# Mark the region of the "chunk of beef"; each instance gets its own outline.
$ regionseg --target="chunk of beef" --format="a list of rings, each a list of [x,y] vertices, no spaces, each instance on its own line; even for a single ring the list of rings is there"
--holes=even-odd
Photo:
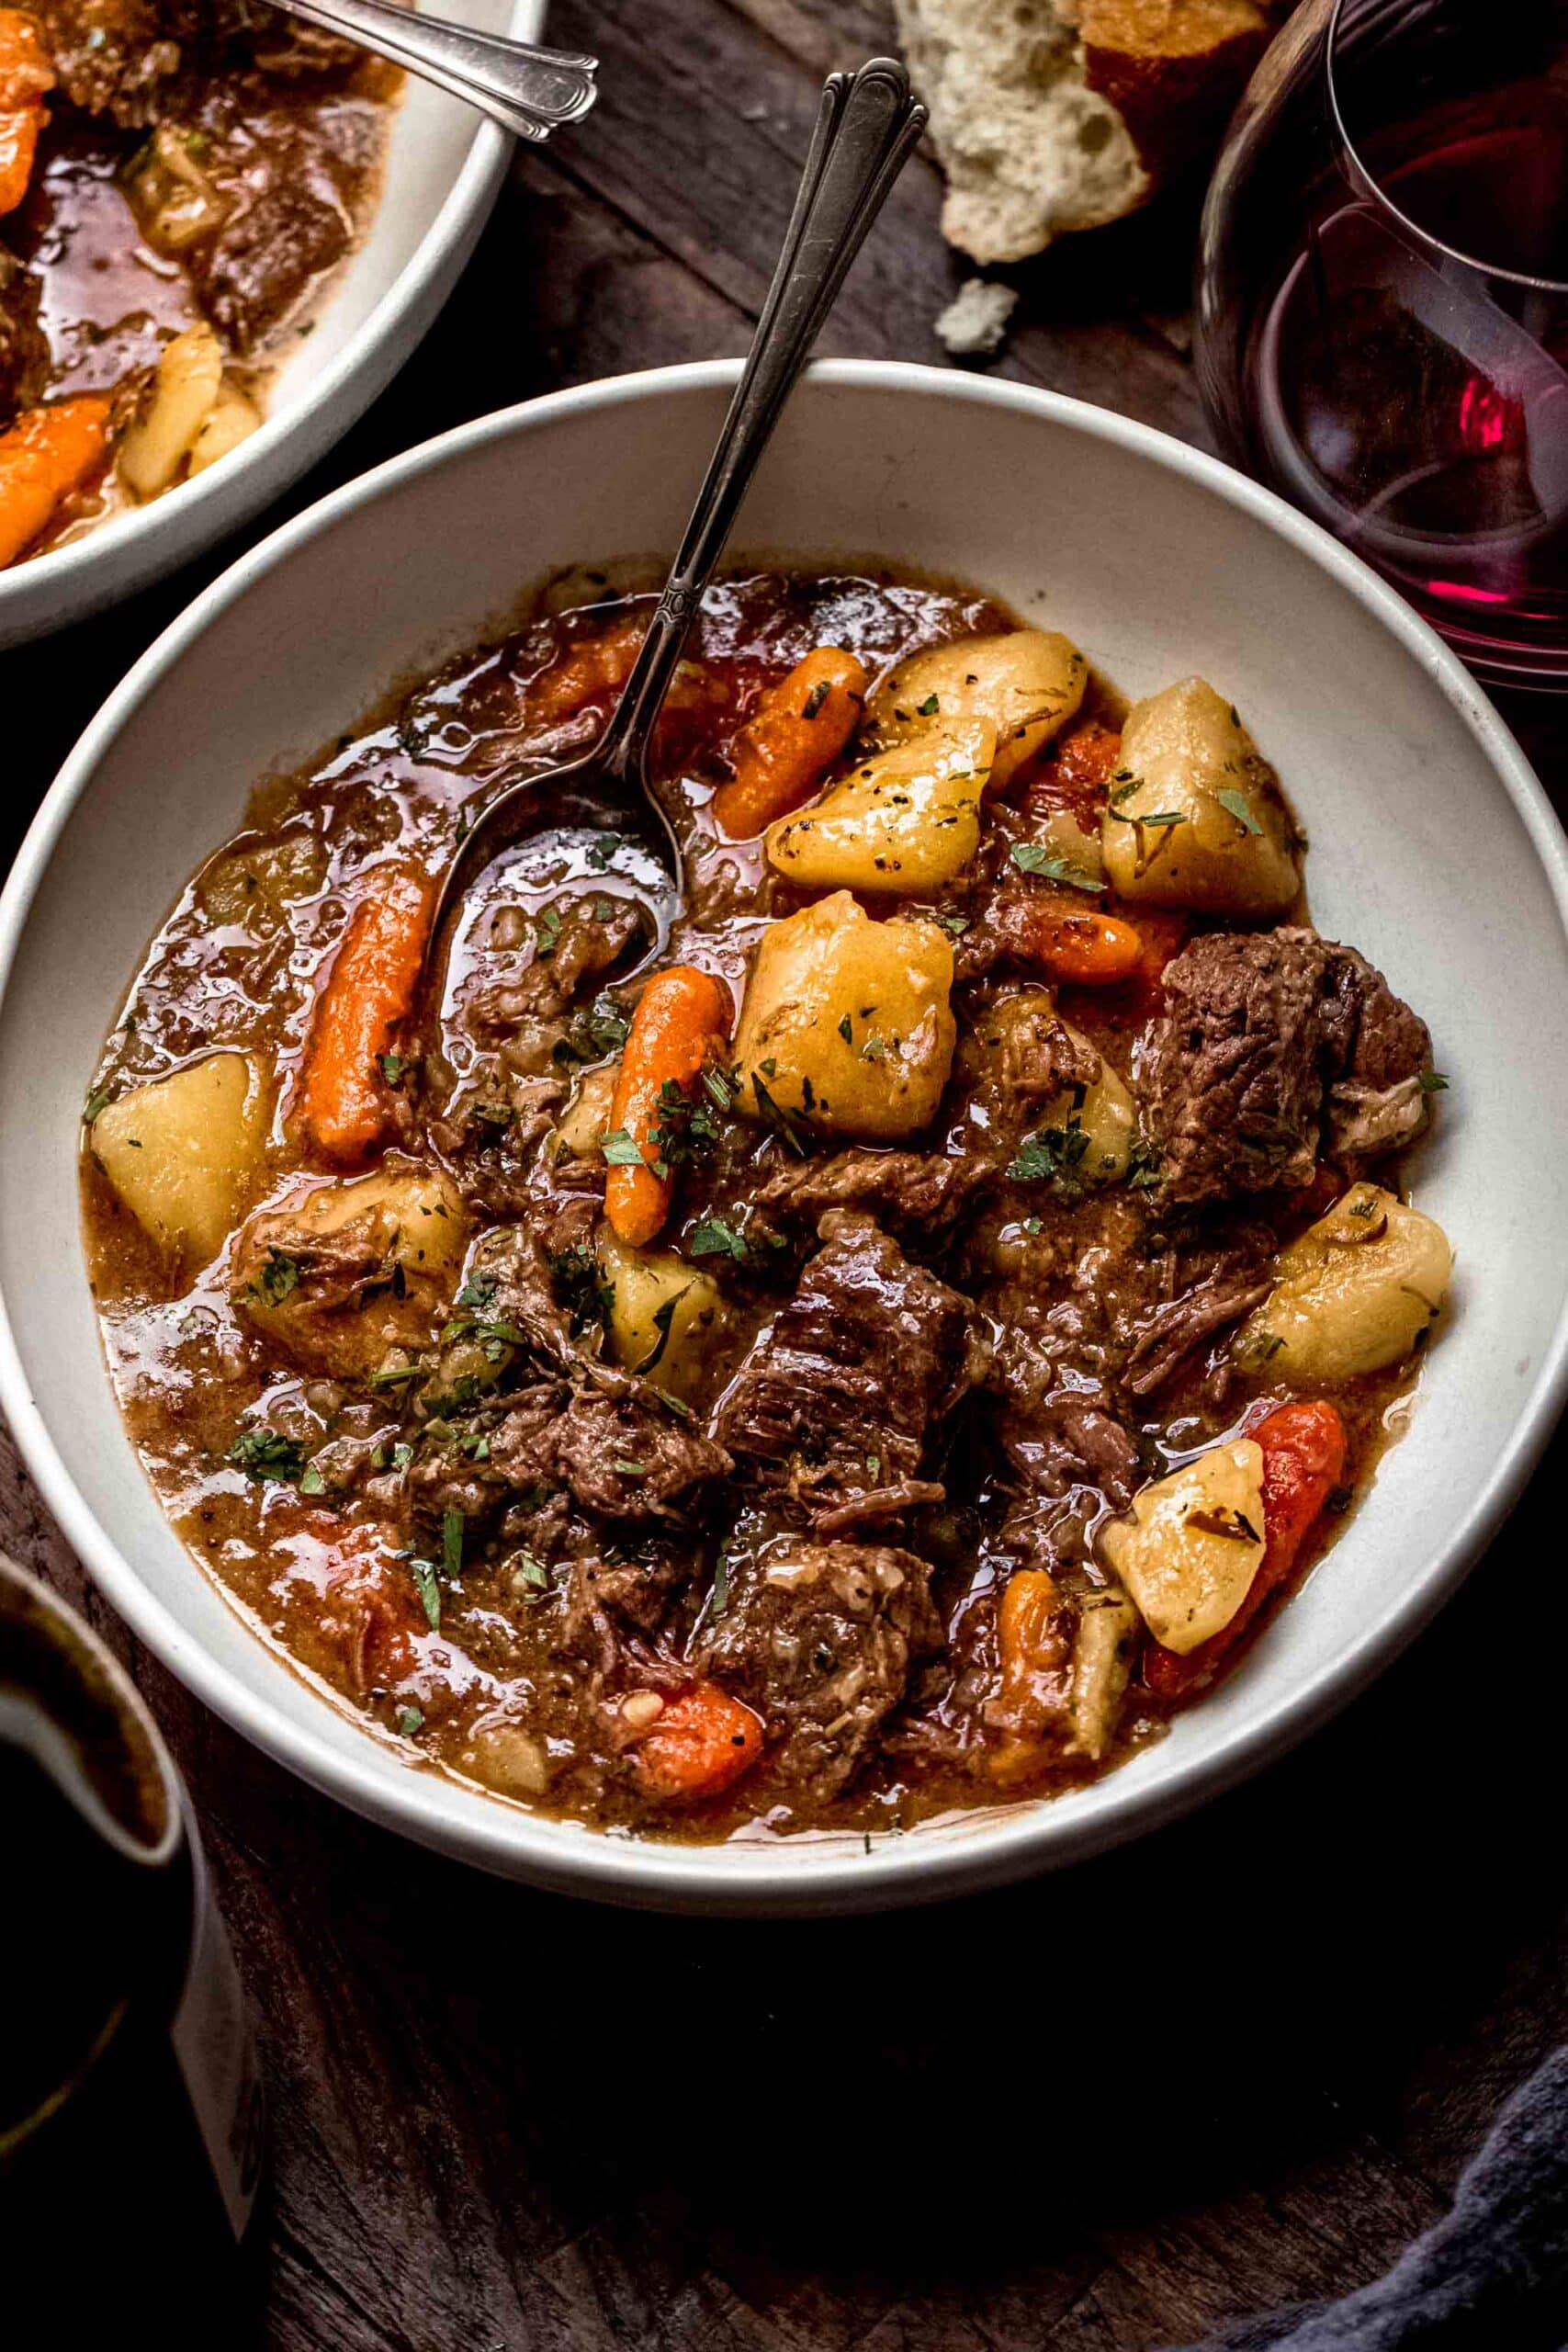
[[[513,1495],[561,1487],[590,1519],[630,1524],[675,1521],[694,1505],[703,1486],[728,1475],[733,1466],[729,1454],[687,1422],[675,1419],[652,1391],[639,1393],[629,1381],[618,1395],[586,1394],[560,1384],[536,1384],[485,1408],[482,1453],[477,1452],[459,1417],[452,1417],[452,1434],[433,1447],[422,1445],[410,1474],[410,1495],[422,1515],[434,1521],[451,1507],[473,1520],[488,1519]]]
[[[235,60],[254,56],[275,73],[340,71],[355,57],[349,46],[309,28],[289,26],[255,0],[29,0],[70,102],[87,113],[108,116],[124,127],[142,127],[157,119],[190,78]]]
[[[1145,1036],[1140,1067],[1146,1125],[1162,1156],[1158,1196],[1165,1204],[1197,1204],[1308,1183],[1322,1151],[1351,1163],[1399,1148],[1418,1134],[1427,1117],[1421,1074],[1429,1067],[1430,1042],[1425,1026],[1359,954],[1303,928],[1267,933],[1203,934],[1165,968],[1165,1008]]]
[[[240,354],[255,350],[287,320],[314,286],[346,256],[355,225],[350,207],[302,144],[291,156],[286,141],[281,152],[260,155],[247,176],[248,186],[211,242],[191,253],[189,270],[204,312],[230,347]]]
[[[765,1721],[781,1774],[823,1798],[840,1792],[868,1758],[886,1719],[903,1697],[912,1659],[939,1648],[943,1630],[929,1594],[930,1567],[908,1551],[889,1547],[784,1540],[735,1571],[727,1609],[705,1636],[696,1663],[747,1701]]]
[[[0,430],[17,414],[41,399],[48,381],[51,361],[49,345],[39,322],[39,281],[0,243]]]
[[[818,1228],[824,1246],[806,1265],[795,1294],[756,1340],[720,1408],[717,1435],[733,1453],[759,1465],[812,1513],[826,1512],[840,1529],[855,1504],[878,1516],[878,1489],[919,1487],[921,1500],[942,1493],[919,1477],[929,1431],[983,1374],[986,1359],[978,1318],[969,1301],[916,1264],[863,1212],[838,1208],[823,1216]]]
[[[842,1207],[869,1211],[886,1227],[912,1238],[936,1240],[945,1237],[987,1175],[986,1166],[970,1157],[856,1148],[818,1159],[791,1161],[776,1170],[758,1189],[754,1198],[761,1208],[814,1223],[827,1210]]]
[[[1129,1394],[1141,1399],[1156,1394],[1202,1344],[1262,1302],[1271,1288],[1267,1252],[1273,1236],[1265,1234],[1263,1248],[1243,1246],[1212,1252],[1213,1262],[1175,1295],[1163,1300],[1137,1318],[1131,1348],[1121,1374]]]

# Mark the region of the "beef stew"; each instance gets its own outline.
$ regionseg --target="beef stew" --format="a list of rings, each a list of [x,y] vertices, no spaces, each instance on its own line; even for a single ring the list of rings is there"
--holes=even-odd
[[[455,946],[436,1035],[412,1021],[435,881],[499,770],[551,765],[596,734],[629,671],[651,601],[592,573],[553,582],[511,632],[396,695],[297,774],[258,786],[245,828],[206,862],[150,949],[87,1101],[83,1170],[86,1239],[110,1363],[130,1433],[177,1532],[269,1639],[413,1756],[514,1799],[620,1833],[707,1838],[912,1826],[938,1812],[1055,1792],[1114,1767],[1229,1672],[1340,1524],[1402,1420],[1450,1279],[1450,1245],[1397,1180],[1441,1087],[1425,1025],[1357,949],[1318,937],[1304,913],[1302,841],[1285,793],[1235,704],[1191,678],[1124,710],[1077,647],[966,591],[898,577],[757,571],[709,590],[656,739],[656,772],[684,845],[683,905],[664,949],[649,956],[658,886],[628,839],[580,826],[491,867]]]
[[[376,203],[398,74],[377,60],[250,0],[32,0],[27,8],[0,6],[0,566],[56,547],[218,463],[254,432],[264,415],[269,375],[293,338],[310,331],[317,300],[356,241]]]

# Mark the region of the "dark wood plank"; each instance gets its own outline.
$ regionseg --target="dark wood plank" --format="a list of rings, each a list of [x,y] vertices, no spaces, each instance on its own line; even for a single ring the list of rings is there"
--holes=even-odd
[[[298,1785],[194,1704],[95,1598],[0,1436],[0,1541],[56,1580],[127,1657],[167,1728],[207,1826],[220,1891],[261,2018],[274,2103],[274,2179],[261,2256],[257,2337],[277,2352],[599,2352],[633,2345],[750,2352],[1138,2352],[1283,2296],[1331,2294],[1371,2274],[1438,2211],[1494,2106],[1568,2025],[1562,1886],[1542,1862],[1538,1792],[1553,1786],[1562,1585],[1537,1568],[1544,1510],[1520,1510],[1501,1553],[1405,1662],[1335,1728],[1193,1822],[1066,1877],[905,1919],[752,1927],[610,1916],[473,1877],[348,1816]],[[493,226],[441,324],[379,405],[270,521],[408,443],[497,405],[599,374],[745,347],[825,71],[888,43],[886,0],[558,0],[551,32],[605,57],[605,100],[578,134],[518,163]],[[1020,269],[1020,323],[999,368],[1201,437],[1183,331],[1190,213],[1170,207]],[[220,549],[124,613],[0,664],[0,695],[23,715],[10,831],[111,680],[231,552]],[[827,347],[939,361],[931,322],[964,271],[935,236],[938,179],[927,159],[913,167],[846,291]],[[1526,714],[1536,755],[1561,769],[1562,723]]]

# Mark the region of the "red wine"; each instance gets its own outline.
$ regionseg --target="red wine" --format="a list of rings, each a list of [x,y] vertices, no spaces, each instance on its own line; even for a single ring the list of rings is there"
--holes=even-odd
[[[1350,160],[1322,179],[1275,268],[1273,293],[1256,308],[1244,379],[1258,458],[1278,487],[1387,574],[1453,638],[1498,642],[1526,664],[1568,662],[1568,294],[1497,274],[1568,278],[1568,107],[1555,81],[1518,83],[1433,108],[1359,148],[1371,185]]]

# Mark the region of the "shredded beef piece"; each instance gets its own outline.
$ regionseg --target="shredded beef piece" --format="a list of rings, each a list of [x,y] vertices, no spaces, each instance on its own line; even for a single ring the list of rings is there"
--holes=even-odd
[[[936,1154],[855,1148],[822,1159],[791,1162],[780,1168],[759,1187],[755,1196],[759,1207],[813,1221],[829,1208],[845,1207],[868,1210],[884,1225],[906,1235],[931,1238],[945,1234],[972,1200],[987,1171],[976,1159]]]
[[[576,1397],[549,1430],[547,1475],[562,1480],[583,1510],[595,1517],[624,1521],[669,1519],[705,1483],[727,1476],[734,1466],[728,1453],[685,1422],[673,1419],[665,1408],[630,1395],[615,1398],[599,1396]]]
[[[1261,1191],[1299,1187],[1311,1181],[1321,1149],[1350,1162],[1404,1146],[1420,1131],[1427,1115],[1420,1075],[1429,1066],[1430,1042],[1425,1026],[1359,955],[1305,930],[1288,928],[1270,933],[1202,934],[1165,968],[1165,1009],[1146,1034],[1140,1066],[1146,1125],[1162,1155],[1159,1185],[1161,1202],[1194,1205]]]
[[[736,1570],[727,1609],[705,1635],[694,1662],[754,1706],[779,1744],[773,1754],[782,1775],[825,1798],[841,1791],[867,1758],[885,1720],[904,1695],[911,1659],[939,1648],[943,1629],[929,1595],[930,1566],[906,1550],[876,1546],[785,1540]]]
[[[592,1239],[602,1204],[592,1195],[565,1195],[553,1202],[534,1200],[529,1222],[490,1227],[474,1246],[467,1285],[486,1295],[483,1320],[513,1327],[524,1334],[530,1351],[543,1361],[604,1388],[618,1389],[627,1385],[626,1376],[596,1362],[597,1329],[573,1333],[573,1282],[584,1295],[594,1283]],[[437,1366],[436,1384],[442,1385],[442,1367]]]
[[[818,1227],[824,1246],[806,1265],[795,1295],[754,1343],[719,1411],[718,1436],[733,1453],[761,1464],[809,1510],[829,1512],[841,1526],[843,1508],[881,1487],[918,1480],[930,1427],[946,1414],[984,1372],[985,1351],[973,1305],[930,1272],[911,1263],[867,1215],[840,1208],[825,1214]]]
[[[0,243],[0,428],[10,422],[16,413],[39,401],[47,386],[51,362],[48,342],[39,324],[39,281]]]
[[[70,102],[89,114],[107,115],[123,127],[142,127],[157,119],[195,76],[253,54],[271,71],[291,74],[343,70],[355,56],[350,46],[310,28],[289,26],[254,0],[29,0]]]
[[[1224,1268],[1152,1310],[1143,1320],[1122,1374],[1123,1385],[1134,1396],[1143,1398],[1153,1395],[1172,1377],[1194,1349],[1256,1306],[1270,1293],[1271,1280],[1254,1263],[1249,1269]]]

